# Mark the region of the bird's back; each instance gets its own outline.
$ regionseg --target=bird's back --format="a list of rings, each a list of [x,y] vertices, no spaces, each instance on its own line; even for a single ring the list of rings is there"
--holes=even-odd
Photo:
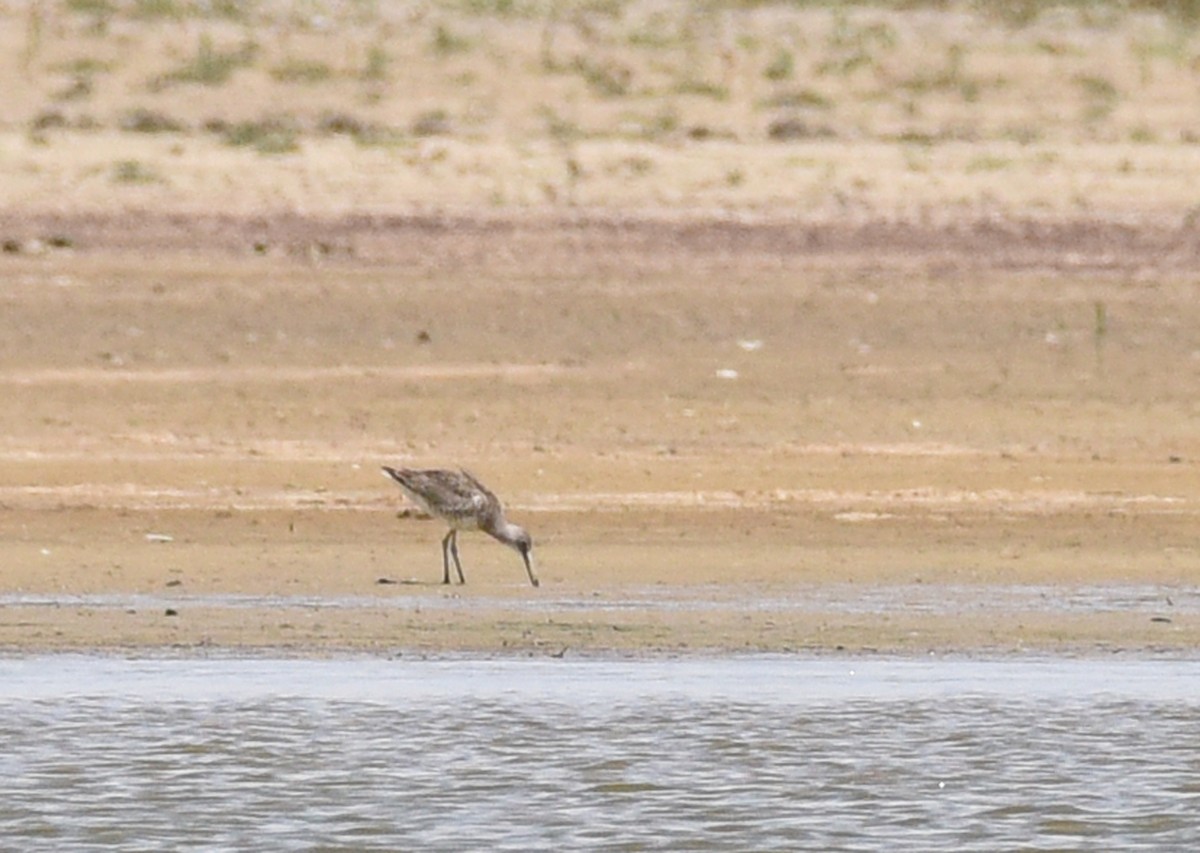
[[[467,472],[438,469],[394,469],[385,467],[386,473],[394,479],[411,499],[432,515],[448,521],[453,527],[489,529],[502,514],[499,502],[495,495]]]

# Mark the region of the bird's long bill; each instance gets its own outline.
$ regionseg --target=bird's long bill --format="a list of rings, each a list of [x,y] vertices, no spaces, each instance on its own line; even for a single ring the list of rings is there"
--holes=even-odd
[[[525,565],[530,580],[533,587],[538,587],[540,582],[534,571],[532,556],[528,551],[522,551],[521,554],[524,560]]]

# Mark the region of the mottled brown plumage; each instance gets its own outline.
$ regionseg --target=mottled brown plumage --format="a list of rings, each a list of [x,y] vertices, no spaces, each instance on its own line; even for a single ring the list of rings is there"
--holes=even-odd
[[[450,583],[450,561],[452,557],[460,583],[466,583],[457,549],[456,537],[459,530],[480,530],[515,549],[523,558],[531,584],[536,587],[540,584],[532,565],[532,540],[524,529],[507,521],[501,504],[497,496],[465,469],[457,471],[437,469],[399,469],[383,466],[384,473],[395,481],[409,498],[431,515],[443,519],[451,526],[443,542],[444,583]]]

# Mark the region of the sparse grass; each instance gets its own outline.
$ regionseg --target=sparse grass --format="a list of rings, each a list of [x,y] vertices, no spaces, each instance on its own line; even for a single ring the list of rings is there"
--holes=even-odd
[[[796,116],[786,116],[774,120],[767,126],[767,136],[770,140],[783,142],[833,138],[837,133],[830,127],[812,122]]]
[[[233,119],[289,113],[303,121],[265,120],[222,124],[215,137],[265,153],[294,151],[308,135],[330,138],[432,151],[447,146],[413,144],[413,137],[456,135],[465,145],[485,142],[510,149],[478,168],[481,172],[544,156],[546,142],[562,147],[564,157],[600,171],[555,184],[561,192],[578,181],[587,201],[601,203],[603,172],[593,148],[642,142],[669,147],[695,140],[725,140],[696,155],[710,157],[720,146],[747,146],[730,157],[790,156],[766,140],[805,142],[841,137],[848,145],[885,142],[924,158],[941,181],[994,184],[987,173],[1058,175],[1066,165],[1039,167],[1029,152],[1006,162],[1012,150],[994,142],[1038,143],[1064,152],[1080,140],[1157,145],[1200,142],[1189,121],[1200,34],[1178,24],[1192,13],[1184,0],[1063,0],[1050,15],[1045,4],[1020,2],[1000,13],[983,0],[951,5],[942,0],[707,0],[675,5],[654,0],[426,0],[410,9],[373,0],[225,5],[208,0],[42,0],[0,20],[17,52],[24,34],[29,61],[13,124],[49,145],[82,132],[85,118],[132,133],[186,133],[211,114]],[[733,158],[709,173],[716,185],[742,188],[731,197],[770,191],[770,170]],[[924,148],[952,140],[981,146],[954,160],[956,173],[942,174],[942,152]],[[655,182],[686,180],[663,159],[651,178]],[[138,86],[152,79],[154,88],[178,87],[155,99]],[[509,204],[526,197],[500,175]],[[185,93],[184,86],[223,86],[227,91]],[[1045,20],[1029,31],[1013,29],[1039,17]],[[250,24],[208,21],[225,14]]]
[[[632,83],[632,71],[628,67],[614,61],[594,61],[582,56],[577,56],[570,67],[583,78],[593,92],[604,97],[620,97],[628,94]]]
[[[1093,344],[1097,366],[1101,366],[1104,354],[1104,350],[1109,328],[1108,312],[1106,304],[1103,300],[1096,300],[1093,305]]]
[[[622,175],[632,177],[642,177],[651,173],[654,168],[654,161],[647,157],[638,155],[634,155],[622,158],[607,169],[610,174]]]
[[[82,57],[54,65],[52,70],[58,72],[76,76],[84,76],[89,77],[101,74],[110,73],[116,68],[114,63],[92,58]]]
[[[1045,132],[1041,127],[1030,124],[1009,124],[998,131],[996,137],[1002,140],[1014,142],[1023,145],[1030,145],[1042,141],[1045,137]]]
[[[387,79],[392,60],[383,42],[374,42],[368,50],[366,60],[360,78],[366,81],[381,82]]]
[[[161,183],[165,181],[160,174],[151,167],[136,160],[122,160],[114,164],[110,173],[112,182],[120,184],[142,184]]]
[[[1120,99],[1120,94],[1115,85],[1106,78],[1095,75],[1078,75],[1075,79],[1085,98],[1084,121],[1089,124],[1095,123],[1107,119],[1116,107]]]
[[[538,107],[538,114],[542,121],[547,134],[552,140],[561,145],[568,145],[584,137],[584,132],[578,123],[564,118],[551,106],[544,104]]]
[[[966,169],[967,173],[984,172],[993,172],[1006,170],[1013,166],[1013,162],[1012,158],[986,154],[973,157],[967,164]]]
[[[678,40],[676,36],[667,29],[663,16],[657,15],[644,26],[634,30],[628,34],[627,41],[631,46],[658,51],[674,46]]]
[[[1144,8],[1147,4],[1132,0],[1069,0],[1065,2],[1046,3],[1042,0],[1021,0],[1010,9],[995,9],[999,13],[988,16],[1005,24],[1016,31],[1040,22],[1044,13],[1057,17],[1069,15],[1083,27],[1098,29],[1109,29],[1120,26],[1128,13],[1140,6]],[[999,7],[1007,4],[987,0],[990,4]],[[983,6],[982,0],[976,0],[977,5]]]
[[[146,133],[177,133],[185,130],[185,126],[180,122],[163,113],[153,110],[139,107],[127,111],[120,116],[119,125],[120,129],[127,132]]]
[[[469,51],[473,45],[469,40],[456,34],[444,23],[440,23],[435,27],[431,42],[431,50],[437,56],[444,57]]]
[[[534,0],[458,0],[455,4],[465,12],[473,15],[485,17],[527,17],[533,15],[542,5]]]
[[[286,83],[315,84],[328,81],[334,77],[334,70],[329,64],[319,60],[306,59],[293,57],[285,60],[271,69],[270,74],[275,80]]]
[[[827,110],[832,109],[833,103],[829,98],[812,89],[804,88],[790,90],[778,93],[763,101],[762,106],[776,108]]]
[[[181,66],[157,79],[155,88],[178,83],[217,86],[225,84],[236,70],[251,64],[258,53],[257,44],[247,41],[237,48],[226,50],[220,50],[215,47],[211,35],[205,34],[200,37],[195,55]]]
[[[1034,46],[1035,50],[1050,56],[1057,57],[1068,55],[1075,52],[1075,49],[1058,41],[1054,41],[1047,39],[1039,39]]]
[[[929,147],[941,141],[941,138],[936,134],[927,131],[910,129],[898,133],[891,137],[891,141],[911,146]]]
[[[258,5],[258,0],[206,0],[209,17],[222,18],[232,20],[244,20],[252,14]]]
[[[790,79],[795,71],[795,60],[793,52],[784,48],[779,48],[775,55],[765,68],[763,73],[765,78],[772,81],[780,81]]]
[[[81,75],[76,77],[65,87],[54,95],[56,101],[65,101],[86,100],[92,96],[94,89],[91,76]]]
[[[1159,137],[1152,127],[1145,125],[1140,125],[1131,129],[1129,137],[1130,141],[1137,144],[1155,144],[1159,142]]]
[[[31,76],[33,65],[40,53],[44,41],[45,25],[43,10],[38,4],[30,4],[27,10],[25,22],[24,44],[20,53],[20,66],[23,76],[27,78]]]
[[[863,68],[872,68],[875,63],[870,54],[862,51],[845,54],[839,54],[822,61],[814,69],[819,76],[831,75],[840,76],[848,76]]]
[[[190,19],[221,19],[235,21],[247,20],[256,10],[259,4],[257,0],[134,0],[128,7],[121,7],[133,19],[156,21],[163,20],[178,21]]]
[[[318,120],[316,126],[317,130],[325,134],[358,136],[368,134],[371,130],[371,124],[346,113],[324,113]]]
[[[878,57],[894,48],[898,40],[894,28],[886,22],[859,23],[840,5],[834,12],[834,23],[828,41],[829,55],[816,66],[815,71],[821,75],[848,76],[861,69],[878,67]]]
[[[978,99],[981,87],[978,81],[967,77],[963,71],[965,50],[961,44],[953,44],[948,47],[943,65],[933,70],[919,72],[901,81],[900,87],[917,95],[927,94],[932,92],[957,90],[966,102],[973,103]]]
[[[411,133],[415,136],[424,137],[449,135],[453,133],[453,126],[450,116],[445,110],[437,109],[420,113],[411,123]]]
[[[189,15],[191,11],[186,3],[181,0],[134,0],[130,12],[133,17],[150,20],[181,20]]]
[[[288,116],[270,116],[254,121],[248,121],[231,124],[217,123],[210,123],[209,129],[220,132],[227,144],[237,147],[250,147],[261,154],[285,154],[298,150],[301,128],[295,120]]]
[[[377,125],[369,121],[344,112],[327,112],[320,116],[315,125],[316,132],[327,135],[351,137],[358,145],[386,145],[399,142],[403,135],[389,127]]]
[[[1130,46],[1130,53],[1144,66],[1148,66],[1154,59],[1168,62],[1177,67],[1182,67],[1191,61],[1191,40],[1186,30],[1176,30],[1165,38],[1143,39],[1135,40]]]
[[[64,6],[70,13],[106,18],[115,13],[117,8],[113,0],[65,0]]]
[[[640,135],[643,139],[652,140],[660,140],[674,133],[679,130],[681,122],[679,114],[674,108],[664,108],[653,114],[640,119],[636,120],[640,128]]]
[[[730,94],[727,87],[701,79],[689,78],[681,81],[672,88],[676,94],[699,96],[721,101],[728,100]]]
[[[984,2],[984,0],[976,0],[976,8],[1013,29],[1025,28],[1033,24],[1038,18],[1043,10],[1041,0],[1003,0],[999,2]]]
[[[1119,97],[1119,92],[1113,83],[1106,78],[1093,75],[1080,75],[1076,77],[1076,82],[1086,96],[1092,99],[1105,101],[1114,100]]]

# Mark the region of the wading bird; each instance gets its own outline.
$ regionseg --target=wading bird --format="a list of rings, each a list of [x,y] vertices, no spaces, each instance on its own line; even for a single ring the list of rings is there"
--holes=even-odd
[[[400,469],[383,466],[382,471],[399,485],[406,495],[431,515],[447,522],[451,528],[442,541],[444,573],[443,584],[450,584],[450,561],[452,557],[460,583],[466,583],[458,553],[456,539],[459,530],[481,530],[517,551],[523,559],[531,585],[540,586],[532,563],[532,539],[524,529],[507,521],[499,498],[468,471]]]

